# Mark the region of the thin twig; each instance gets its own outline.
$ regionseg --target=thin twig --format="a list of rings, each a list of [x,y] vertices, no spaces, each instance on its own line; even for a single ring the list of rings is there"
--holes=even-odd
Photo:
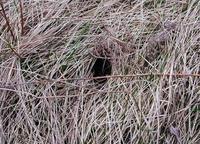
[[[23,5],[21,1],[21,0],[19,2],[20,11],[21,25],[21,34],[23,37],[24,33],[24,24],[23,11]]]
[[[23,59],[22,58],[15,50],[15,47],[14,49],[12,45],[8,43],[9,48],[10,48],[17,57],[19,57],[19,59]]]
[[[166,73],[145,73],[147,74],[142,74],[126,75],[114,75],[102,76],[98,77],[84,78],[75,78],[63,79],[60,81],[73,80],[92,80],[96,79],[109,78],[107,79],[114,78],[128,78],[139,77],[154,76],[162,76],[166,77],[166,76],[181,77],[191,77],[189,76],[194,77],[200,77],[200,74],[192,74],[176,73],[172,74]]]
[[[166,73],[145,73],[147,74],[142,74],[126,75],[118,75],[102,76],[98,77],[82,78],[74,78],[62,79],[56,80],[58,79],[50,79],[38,80],[30,82],[27,82],[19,84],[12,84],[14,83],[6,84],[10,86],[19,85],[35,84],[39,83],[42,84],[46,84],[50,82],[51,83],[64,83],[64,85],[67,81],[80,80],[92,80],[105,78],[109,79],[114,78],[132,78],[139,77],[156,76],[160,76],[167,77],[171,76],[176,77],[200,77],[200,74],[190,74],[176,73],[172,74]],[[0,81],[1,86],[2,85],[6,85],[4,83]]]
[[[1,14],[5,20],[6,22],[6,26],[7,24],[8,30],[9,30],[11,35],[13,39],[13,41],[16,41],[16,38],[13,31],[11,27],[9,18],[6,16],[6,14],[3,4],[2,0],[0,0],[0,4],[2,12],[1,13]],[[10,48],[15,54],[16,55],[21,59],[21,56],[16,52],[14,48],[10,45]]]
[[[16,42],[16,36],[15,38],[14,33],[11,27],[9,18],[6,16],[6,13],[3,5],[2,0],[0,0],[0,4],[2,12],[1,13],[1,14],[4,18],[6,22],[6,24],[8,28],[8,29],[10,32],[14,42],[15,40]],[[10,45],[10,49],[15,53],[13,54],[17,55],[21,60],[21,56],[16,52],[14,48]]]
[[[0,0],[0,4],[2,11],[1,15],[3,16],[5,20],[9,31],[10,31],[11,35],[12,36],[14,41],[16,40],[15,35],[14,37],[14,32],[12,30],[9,19],[7,18],[5,10],[3,5],[2,0]]]

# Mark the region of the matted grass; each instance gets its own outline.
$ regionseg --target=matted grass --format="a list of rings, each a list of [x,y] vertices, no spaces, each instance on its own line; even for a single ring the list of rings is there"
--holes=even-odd
[[[0,144],[108,144],[133,144],[165,143],[196,144],[200,143],[200,44],[200,0],[137,0],[133,1],[127,0],[49,0],[0,0],[0,81]],[[104,77],[104,83],[99,86],[93,76],[95,61],[102,58],[106,59],[111,67],[112,73]],[[104,73],[109,74],[104,68]],[[99,64],[103,69],[103,63]],[[102,76],[102,73],[94,76]]]

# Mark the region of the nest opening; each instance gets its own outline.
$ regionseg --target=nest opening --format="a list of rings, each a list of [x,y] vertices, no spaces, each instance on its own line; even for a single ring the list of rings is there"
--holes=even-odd
[[[110,60],[103,58],[97,58],[92,68],[93,77],[95,78],[96,77],[101,77],[109,75],[111,75],[112,69],[112,65],[110,61]],[[105,84],[107,82],[107,78],[101,78],[99,79],[94,79],[94,82],[98,84]]]

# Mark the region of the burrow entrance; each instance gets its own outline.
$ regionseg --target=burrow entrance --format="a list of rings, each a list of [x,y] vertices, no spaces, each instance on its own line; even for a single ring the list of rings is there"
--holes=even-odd
[[[105,76],[110,75],[111,75],[112,69],[112,65],[109,59],[101,58],[97,58],[92,68],[92,73],[94,78],[97,77]],[[102,78],[98,79],[94,79],[94,82],[97,84],[103,85],[104,84],[107,82],[107,78]]]

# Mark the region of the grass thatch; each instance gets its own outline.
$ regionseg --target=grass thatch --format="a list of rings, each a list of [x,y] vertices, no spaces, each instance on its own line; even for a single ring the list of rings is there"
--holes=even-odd
[[[194,0],[95,0],[0,0],[0,131],[0,144],[7,144],[116,144],[132,144],[165,143],[196,144],[200,143],[200,39],[200,0]],[[103,74],[98,74],[93,66],[98,58],[107,61],[111,74],[104,69]],[[101,82],[97,78],[108,73]],[[94,81],[93,72],[97,77]]]

